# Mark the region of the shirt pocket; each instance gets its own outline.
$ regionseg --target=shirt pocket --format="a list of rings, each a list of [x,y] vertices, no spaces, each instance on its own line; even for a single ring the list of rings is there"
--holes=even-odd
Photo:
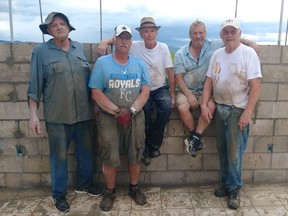
[[[80,55],[76,55],[74,58],[75,64],[77,68],[81,68],[83,71],[83,68],[86,72],[87,70],[90,71],[90,65],[87,59],[84,57]]]
[[[50,75],[56,75],[63,74],[69,67],[70,69],[67,59],[55,58],[53,58],[46,61],[45,62],[45,66],[46,70],[49,74]]]

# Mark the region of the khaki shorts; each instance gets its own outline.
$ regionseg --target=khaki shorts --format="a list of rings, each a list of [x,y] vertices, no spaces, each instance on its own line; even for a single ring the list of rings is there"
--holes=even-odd
[[[114,116],[104,112],[100,112],[97,118],[97,122],[98,138],[100,154],[103,163],[107,164],[114,167],[118,167],[121,163],[120,159],[120,155],[127,154],[129,163],[135,164],[139,164],[141,161],[143,152],[145,145],[145,119],[143,109],[137,115],[132,118],[132,122],[131,127],[126,129],[121,126],[116,120]]]
[[[189,106],[189,103],[187,98],[181,91],[177,93],[176,98],[176,107],[179,107],[177,106],[184,104],[188,104]],[[196,98],[199,105],[201,104],[202,98],[202,94],[198,92],[197,93],[193,93],[193,94]],[[213,97],[213,95],[209,101],[210,102],[215,102]]]

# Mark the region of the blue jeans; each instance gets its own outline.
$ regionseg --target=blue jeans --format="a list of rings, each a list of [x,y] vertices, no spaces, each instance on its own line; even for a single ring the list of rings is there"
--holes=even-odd
[[[171,112],[171,100],[169,88],[165,86],[150,92],[150,95],[148,100],[144,106],[143,109],[145,113],[145,133],[146,135],[145,146],[151,147],[155,149],[159,149],[160,148],[163,141],[165,127],[169,119]],[[155,104],[156,110],[156,118],[153,118],[153,110]]]
[[[230,191],[236,188],[236,187],[241,188],[242,186],[242,161],[243,155],[246,149],[248,140],[249,132],[249,125],[241,131],[237,124],[244,110],[236,107],[218,104],[215,113],[216,139],[216,144],[219,155],[221,174],[221,184],[225,187]]]
[[[52,190],[52,195],[53,199],[57,199],[65,196],[67,192],[68,180],[68,157],[67,153],[72,140],[74,140],[75,144],[75,152],[74,152],[76,163],[76,183],[75,187],[80,189],[90,187],[93,183],[94,170],[93,163],[93,156],[94,136],[94,129],[93,122],[89,120],[89,121],[78,122],[70,125],[68,124],[46,123],[46,126],[48,134],[50,153],[50,170]]]

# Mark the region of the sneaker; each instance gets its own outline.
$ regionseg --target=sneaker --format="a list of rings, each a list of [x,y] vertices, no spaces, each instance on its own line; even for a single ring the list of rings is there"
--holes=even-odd
[[[149,166],[151,162],[151,159],[149,151],[147,147],[146,147],[143,153],[143,157],[142,162],[145,166]]]
[[[218,197],[225,197],[229,195],[229,192],[227,188],[223,186],[221,188],[217,189],[214,193],[215,196]]]
[[[130,196],[133,200],[134,198],[135,203],[139,205],[145,205],[147,202],[146,196],[140,191],[138,187],[133,187],[131,188],[130,186],[129,193]]]
[[[103,194],[103,190],[102,188],[98,188],[94,187],[91,186],[91,187],[81,189],[77,188],[74,191],[79,194],[87,194],[91,196],[99,196]]]
[[[187,153],[193,157],[196,157],[197,153],[197,151],[201,150],[205,148],[205,146],[202,142],[201,139],[193,134],[188,138],[186,140],[185,138],[184,142],[186,146],[186,149]]]
[[[151,149],[150,150],[150,157],[153,158],[159,157],[161,154],[159,149],[153,149],[155,148]]]
[[[70,207],[65,197],[61,197],[57,199],[52,199],[52,200],[55,205],[55,206],[59,211],[64,212],[68,212],[70,209]]]
[[[230,192],[229,198],[228,201],[228,207],[231,209],[235,210],[239,208],[240,206],[240,190],[238,187],[236,188]]]
[[[116,197],[116,193],[115,191],[111,191],[107,190],[104,195],[102,200],[100,204],[100,207],[102,211],[111,211],[114,202]]]

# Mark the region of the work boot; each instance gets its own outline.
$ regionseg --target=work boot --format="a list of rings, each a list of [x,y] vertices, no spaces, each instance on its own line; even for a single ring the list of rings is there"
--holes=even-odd
[[[114,202],[116,197],[116,193],[115,189],[111,190],[108,190],[107,188],[107,190],[103,196],[103,198],[100,204],[100,207],[102,211],[111,211]]]
[[[230,193],[228,201],[228,207],[231,209],[235,210],[239,208],[240,206],[240,188],[236,187],[238,188],[233,189]]]
[[[133,186],[129,188],[129,194],[132,199],[134,199],[135,203],[139,205],[145,205],[147,202],[146,196],[139,190],[138,186]]]

